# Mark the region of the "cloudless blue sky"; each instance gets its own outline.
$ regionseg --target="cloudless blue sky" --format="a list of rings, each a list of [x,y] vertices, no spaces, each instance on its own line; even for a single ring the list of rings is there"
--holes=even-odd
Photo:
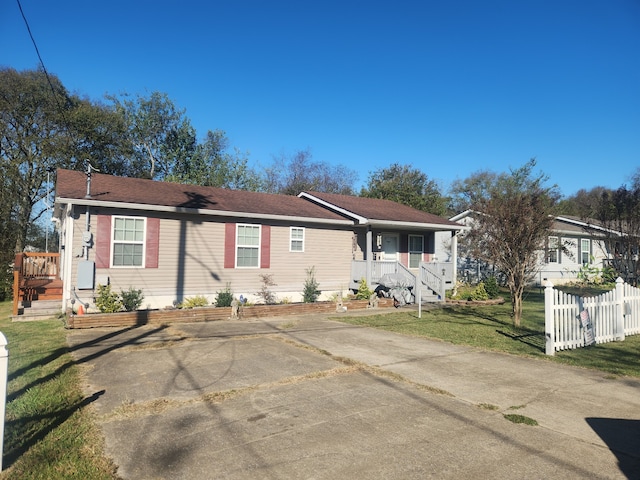
[[[273,157],[309,148],[315,160],[345,165],[359,172],[359,188],[372,172],[397,162],[422,170],[446,190],[452,181],[483,169],[504,173],[536,156],[539,168],[567,195],[599,185],[617,189],[640,165],[640,0],[572,0],[310,1],[299,0],[175,1],[110,0],[105,2],[20,0],[47,70],[58,76],[68,89],[97,101],[105,94],[165,92],[187,114],[201,139],[208,130],[224,129],[232,145],[248,153],[252,166],[268,166]],[[20,70],[37,68],[38,59],[15,0],[3,0],[0,6],[0,65]]]

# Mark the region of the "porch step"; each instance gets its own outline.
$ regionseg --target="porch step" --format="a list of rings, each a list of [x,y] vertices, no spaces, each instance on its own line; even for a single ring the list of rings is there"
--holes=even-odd
[[[61,300],[39,300],[30,302],[26,301],[18,308],[18,315],[12,316],[12,321],[29,321],[50,319],[55,318],[61,314]]]

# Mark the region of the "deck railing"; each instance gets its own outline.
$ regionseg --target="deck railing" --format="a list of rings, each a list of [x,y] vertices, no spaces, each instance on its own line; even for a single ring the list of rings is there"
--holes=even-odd
[[[59,271],[59,253],[26,252],[17,254],[14,261],[13,276],[13,315],[17,315],[21,292],[28,288],[30,280],[55,279],[60,278]]]

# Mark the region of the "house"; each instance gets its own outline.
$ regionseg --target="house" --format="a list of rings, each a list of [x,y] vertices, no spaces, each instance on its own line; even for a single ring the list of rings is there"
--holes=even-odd
[[[538,263],[533,281],[536,285],[543,285],[545,281],[550,281],[556,285],[569,282],[576,281],[586,267],[593,269],[601,269],[608,265],[611,255],[607,248],[605,240],[605,230],[592,222],[588,223],[576,217],[568,216],[555,216],[552,226],[552,231],[547,240],[546,244],[542,245],[538,253]],[[473,282],[478,281],[494,273],[492,266],[466,255],[461,248],[457,261],[457,276],[462,280]],[[461,223],[469,228],[473,228],[476,212],[468,210],[450,218],[451,221]],[[446,255],[449,240],[440,234],[436,234],[437,251],[442,255]]]
[[[297,196],[240,191],[64,170],[58,170],[54,213],[60,234],[60,275],[63,285],[63,307],[68,308],[72,301],[87,303],[94,309],[97,286],[110,284],[116,293],[131,287],[142,290],[146,308],[161,308],[177,304],[189,297],[203,294],[212,303],[217,293],[229,287],[237,297],[242,295],[254,301],[264,284],[264,274],[276,284],[269,288],[280,301],[300,301],[308,269],[312,267],[324,300],[357,287],[364,278],[372,288],[384,273],[403,273],[417,286],[444,299],[444,289],[454,281],[452,262],[447,267],[433,262],[436,232],[445,232],[450,237],[464,227],[456,223],[391,201],[305,191]]]

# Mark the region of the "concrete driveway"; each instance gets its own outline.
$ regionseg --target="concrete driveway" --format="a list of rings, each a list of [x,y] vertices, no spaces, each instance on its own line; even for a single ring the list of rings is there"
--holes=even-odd
[[[76,360],[86,368],[86,393],[97,398],[93,403],[105,436],[107,454],[112,457],[124,479],[434,479],[640,478],[640,381],[545,362],[498,354],[339,323],[324,315],[244,321],[236,321],[69,331],[68,338]],[[539,426],[511,423],[503,414],[517,414],[537,420]]]

